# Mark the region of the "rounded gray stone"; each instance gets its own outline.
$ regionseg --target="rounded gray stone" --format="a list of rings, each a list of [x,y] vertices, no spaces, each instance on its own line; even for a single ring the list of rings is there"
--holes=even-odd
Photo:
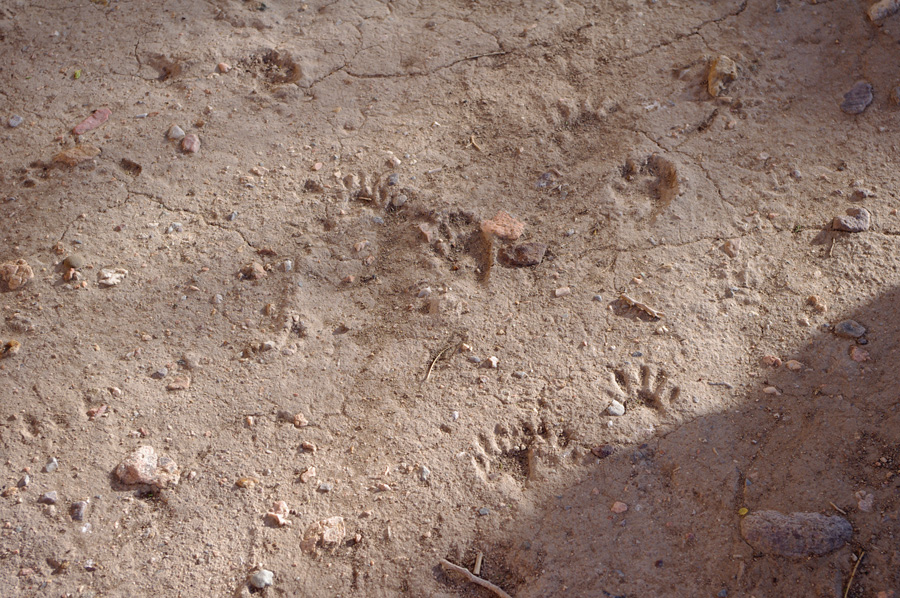
[[[251,575],[250,579],[250,583],[254,588],[262,589],[272,585],[274,581],[274,573],[268,570],[262,569]]]
[[[613,400],[607,409],[608,414],[614,416],[620,416],[624,415],[626,410],[624,404],[616,400]]]
[[[817,513],[793,513],[788,515],[775,511],[758,511],[743,518],[741,522],[741,533],[746,542],[757,551],[766,554],[797,558],[826,555],[842,547],[852,537],[852,525],[845,519],[838,516],[827,516]]]
[[[866,333],[866,328],[857,322],[849,319],[840,322],[835,325],[834,330],[835,335],[845,338],[858,338],[862,336]]]
[[[844,216],[838,216],[833,219],[832,226],[833,230],[852,233],[857,233],[867,231],[871,224],[871,214],[864,208],[849,208]]]
[[[849,91],[844,94],[844,99],[840,106],[843,112],[850,114],[860,114],[870,105],[873,100],[873,86],[869,83],[865,81],[859,81],[853,85]]]

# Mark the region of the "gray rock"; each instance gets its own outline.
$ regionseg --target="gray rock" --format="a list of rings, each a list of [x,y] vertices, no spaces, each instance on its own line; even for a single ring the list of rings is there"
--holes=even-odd
[[[862,336],[866,333],[866,328],[855,321],[848,319],[849,320],[844,320],[836,324],[834,328],[834,334],[840,337],[847,338],[858,338]]]
[[[17,483],[17,487],[20,488],[25,488],[30,484],[31,480],[30,476],[26,473]]]
[[[429,480],[431,475],[431,470],[424,465],[420,466],[419,475],[420,479],[424,482]]]
[[[481,516],[485,516],[489,515],[490,511],[487,507],[483,507],[478,510],[478,514]]]
[[[262,569],[251,575],[249,582],[254,588],[261,589],[272,585],[274,581],[274,573],[268,570]]]
[[[87,501],[78,501],[72,504],[70,511],[71,516],[74,521],[81,521],[84,519],[86,510],[88,505]]]
[[[15,128],[21,125],[24,121],[23,117],[16,115],[12,115],[9,119],[7,124],[11,128]]]
[[[614,416],[621,416],[625,414],[625,406],[620,402],[616,400],[613,400],[607,409],[608,414]]]
[[[53,505],[58,502],[58,493],[55,491],[51,491],[41,495],[37,502],[44,504]]]
[[[794,513],[786,515],[776,511],[760,511],[747,515],[741,522],[741,533],[746,542],[757,551],[767,554],[798,558],[824,555],[840,548],[852,537],[852,525],[845,519],[838,516],[827,517],[818,513]]]
[[[42,470],[46,473],[51,473],[57,470],[59,466],[58,461],[54,456],[47,463]]]
[[[848,114],[860,114],[870,105],[873,100],[873,88],[871,84],[865,81],[859,81],[844,95],[844,99],[840,106],[842,111]]]
[[[334,487],[332,483],[323,482],[319,485],[318,490],[320,492],[326,493],[332,491]]]
[[[182,140],[185,136],[185,132],[182,128],[177,125],[172,125],[169,129],[167,133],[167,137],[171,140]]]
[[[846,216],[839,216],[835,217],[832,223],[833,230],[854,233],[863,232],[869,229],[871,222],[871,214],[864,208],[849,208]]]
[[[163,366],[154,371],[151,375],[151,378],[156,379],[161,379],[165,378],[168,373],[167,367]]]

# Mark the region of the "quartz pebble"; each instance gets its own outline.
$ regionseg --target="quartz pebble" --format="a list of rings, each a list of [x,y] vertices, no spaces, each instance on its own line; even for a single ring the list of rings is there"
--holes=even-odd
[[[613,504],[610,510],[614,513],[620,514],[625,513],[628,509],[628,505],[621,501],[617,501],[613,503]]]
[[[318,546],[334,549],[338,547],[346,534],[346,530],[343,517],[335,516],[314,523],[305,530],[300,544],[301,550],[314,555]]]
[[[623,416],[626,411],[624,404],[616,400],[613,400],[607,409],[608,414],[614,416]]]
[[[268,570],[262,569],[257,571],[251,575],[249,582],[254,588],[263,589],[273,584],[274,580],[274,573]]]
[[[46,463],[43,469],[44,473],[53,473],[58,469],[59,465],[58,461],[54,456]]]
[[[24,121],[23,117],[16,115],[12,115],[8,120],[7,124],[11,128],[15,128],[21,125]]]
[[[838,516],[825,516],[818,513],[794,513],[786,515],[776,511],[759,511],[748,515],[741,520],[741,535],[756,550],[766,554],[797,558],[825,555],[842,547],[852,536],[852,525],[845,519]]]
[[[180,477],[178,466],[171,458],[164,456],[158,456],[154,448],[150,446],[143,446],[136,450],[117,466],[115,473],[120,482],[127,485],[144,484],[164,488],[170,485],[177,485]]]
[[[180,126],[173,124],[168,130],[166,135],[168,139],[173,140],[182,140],[185,136],[185,132]]]

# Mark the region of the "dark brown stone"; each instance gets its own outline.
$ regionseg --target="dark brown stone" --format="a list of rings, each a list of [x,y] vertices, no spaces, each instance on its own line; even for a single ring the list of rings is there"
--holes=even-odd
[[[498,259],[503,266],[512,267],[521,267],[532,266],[540,264],[547,250],[547,246],[543,243],[531,242],[509,247],[504,247],[499,250],[498,255]]]

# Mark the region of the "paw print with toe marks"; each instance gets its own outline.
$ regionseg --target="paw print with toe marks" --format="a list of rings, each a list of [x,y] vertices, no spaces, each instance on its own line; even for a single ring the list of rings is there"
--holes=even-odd
[[[506,474],[519,482],[535,479],[543,472],[544,466],[558,465],[567,457],[572,456],[574,445],[570,447],[572,433],[566,430],[558,430],[553,426],[545,423],[519,422],[514,425],[499,423],[492,430],[479,432],[472,442],[472,463],[479,478],[487,482],[495,481]]]
[[[625,405],[626,409],[645,407],[661,413],[665,412],[679,400],[681,393],[681,388],[672,381],[669,375],[664,369],[647,364],[629,365],[612,370],[609,374],[607,389],[612,398]]]

